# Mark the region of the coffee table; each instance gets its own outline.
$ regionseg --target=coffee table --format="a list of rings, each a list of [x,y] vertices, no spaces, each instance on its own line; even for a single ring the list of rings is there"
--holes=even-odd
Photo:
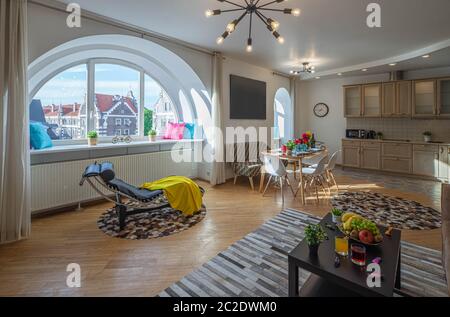
[[[380,288],[369,288],[367,284],[368,273],[365,268],[360,268],[352,263],[350,257],[341,257],[341,267],[335,268],[335,236],[344,236],[337,227],[334,231],[326,227],[327,223],[335,227],[332,221],[332,216],[330,212],[320,223],[330,239],[320,244],[318,256],[311,256],[306,240],[302,241],[288,256],[289,266],[289,297],[331,297],[335,296],[342,297],[353,296],[376,297],[392,297],[395,291],[401,289],[401,231],[393,229],[391,237],[384,236],[387,227],[379,226],[384,238],[383,243],[377,246],[367,246],[367,263],[378,257],[382,257],[381,268],[382,281]],[[299,267],[313,274],[299,292]],[[348,244],[357,243],[350,240]]]

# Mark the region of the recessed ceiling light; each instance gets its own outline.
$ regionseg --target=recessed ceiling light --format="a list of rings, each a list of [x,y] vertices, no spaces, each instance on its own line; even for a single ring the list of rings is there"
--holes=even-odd
[[[369,70],[365,68],[360,71],[366,72]]]
[[[396,66],[398,64],[396,63],[390,63],[389,66]]]
[[[426,59],[430,57],[430,55],[428,54],[424,55],[423,54],[422,58]]]
[[[322,77],[315,77],[315,79],[320,79]]]
[[[339,76],[340,76],[344,75],[341,73],[336,74]]]

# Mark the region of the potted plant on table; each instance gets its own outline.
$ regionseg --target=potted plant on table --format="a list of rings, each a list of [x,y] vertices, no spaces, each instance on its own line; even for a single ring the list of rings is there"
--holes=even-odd
[[[432,133],[428,131],[423,133],[424,139],[425,142],[430,143],[432,139]]]
[[[327,236],[325,232],[321,226],[319,225],[308,225],[305,230],[305,238],[309,247],[310,253],[312,255],[318,255],[318,250],[321,243],[326,240]]]
[[[155,130],[151,130],[149,133],[149,138],[151,142],[155,142],[157,137],[157,131]]]
[[[286,143],[285,147],[286,145],[287,152],[286,150],[286,155],[290,156],[291,154],[292,156],[292,151],[295,149],[296,145],[295,141],[291,140],[290,140]]]
[[[342,222],[342,215],[345,213],[342,210],[335,208],[331,210],[333,223],[338,224]]]
[[[96,146],[98,143],[98,133],[95,131],[89,131],[87,135],[88,141],[88,145],[91,146]]]
[[[382,134],[384,133],[378,132],[377,135],[377,139],[379,140],[383,140],[384,135]]]

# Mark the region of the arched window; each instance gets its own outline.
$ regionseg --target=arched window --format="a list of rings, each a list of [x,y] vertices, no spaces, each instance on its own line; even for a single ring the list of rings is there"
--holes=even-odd
[[[293,138],[293,124],[291,100],[289,93],[285,88],[280,88],[277,92],[275,96],[274,105],[274,116],[275,138],[280,139],[282,143],[284,143]]]
[[[148,135],[151,130],[156,130],[160,135],[164,134],[167,123],[178,121],[178,117],[170,97],[160,84],[138,67],[125,61],[93,59],[83,64],[66,69],[44,83],[32,99],[30,107],[30,121],[39,122],[48,127],[48,133],[53,140],[70,140],[85,139],[88,131],[97,131],[100,138],[105,138],[117,136],[126,136],[143,137]]]

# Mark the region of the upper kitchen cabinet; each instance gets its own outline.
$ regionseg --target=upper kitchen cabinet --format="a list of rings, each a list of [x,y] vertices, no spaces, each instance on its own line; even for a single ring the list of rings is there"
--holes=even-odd
[[[436,80],[416,80],[413,84],[413,117],[419,118],[422,117],[435,117],[437,114],[437,105]]]
[[[400,81],[398,82],[388,82],[382,84],[382,117],[411,117],[412,91],[412,85],[411,81]]]
[[[412,81],[402,81],[396,83],[396,116],[401,117],[411,117],[412,99]]]
[[[438,80],[437,84],[438,94],[437,92],[438,98],[438,106],[437,108],[439,117],[450,117],[450,78],[444,78],[446,79],[442,79]]]
[[[382,84],[371,84],[369,85],[362,85],[362,117],[381,117],[382,91]]]
[[[361,94],[362,94],[360,85],[355,85],[357,86],[345,86],[344,89],[344,112],[345,117],[349,118],[352,117],[361,117],[362,115],[362,105]]]

